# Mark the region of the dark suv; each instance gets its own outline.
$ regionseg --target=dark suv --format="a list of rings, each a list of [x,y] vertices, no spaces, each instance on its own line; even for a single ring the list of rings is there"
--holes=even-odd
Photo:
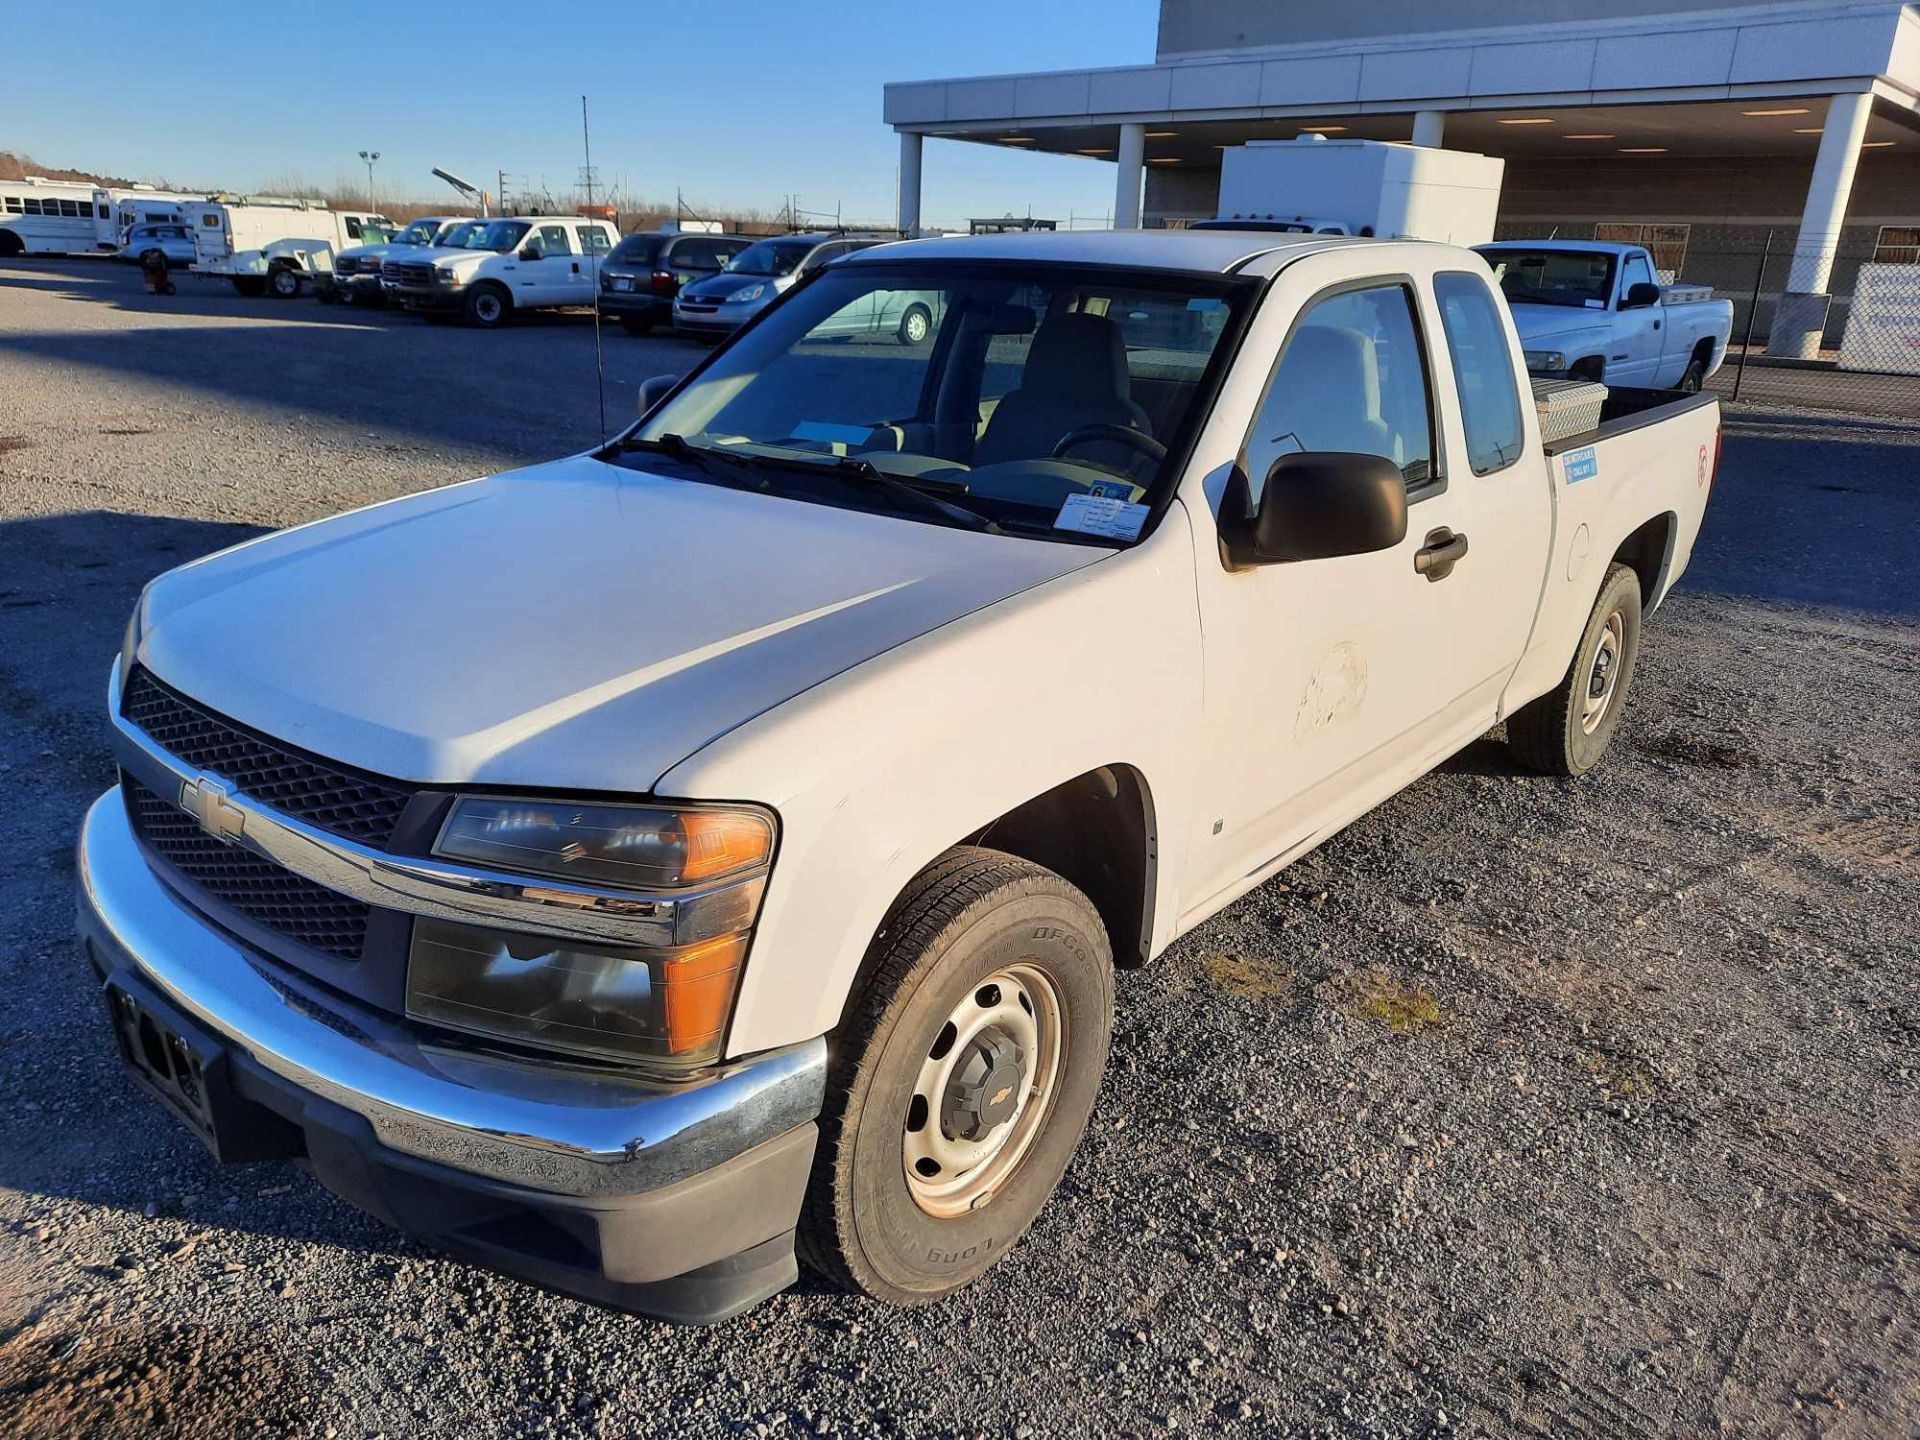
[[[600,271],[601,312],[619,320],[633,334],[644,334],[657,323],[671,323],[673,301],[682,286],[719,273],[731,258],[752,243],[752,237],[692,232],[644,232],[627,235],[604,261]]]

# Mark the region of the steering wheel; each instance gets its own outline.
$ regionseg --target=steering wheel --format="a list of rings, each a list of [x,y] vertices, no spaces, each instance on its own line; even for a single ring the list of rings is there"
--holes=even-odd
[[[1069,432],[1058,441],[1050,453],[1050,458],[1063,458],[1072,450],[1093,442],[1114,442],[1134,449],[1157,466],[1164,460],[1168,452],[1167,447],[1143,432],[1114,423],[1096,423],[1079,427]]]

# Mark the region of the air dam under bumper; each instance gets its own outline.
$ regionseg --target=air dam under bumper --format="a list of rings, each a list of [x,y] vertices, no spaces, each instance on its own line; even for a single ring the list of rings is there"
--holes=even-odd
[[[304,1159],[329,1190],[440,1249],[556,1290],[677,1322],[708,1323],[733,1315],[791,1284],[798,1274],[791,1242],[816,1142],[825,1071],[824,1039],[728,1064],[695,1081],[672,1086],[560,1062],[545,1064],[433,1042],[393,1018],[337,998],[302,992],[176,896],[147,865],[117,788],[96,801],[83,824],[78,853],[78,924],[90,961],[112,990],[178,1023],[190,1043],[213,1055],[229,1100],[220,1118],[221,1143],[238,1155]]]

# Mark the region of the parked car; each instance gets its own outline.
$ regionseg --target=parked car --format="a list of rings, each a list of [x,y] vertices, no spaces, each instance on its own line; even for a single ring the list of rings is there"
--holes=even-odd
[[[839,257],[883,243],[883,238],[821,233],[770,237],[756,242],[735,256],[724,272],[683,288],[673,303],[673,327],[689,334],[714,337],[732,333],[806,276]]]
[[[157,252],[165,260],[165,269],[187,269],[196,260],[196,248],[192,231],[184,224],[161,223],[137,225],[131,229],[125,242],[117,252],[120,259],[146,266],[151,255]]]
[[[414,494],[246,543],[158,577],[138,599],[108,691],[119,783],[91,807],[78,842],[79,923],[123,1057],[136,1079],[225,1160],[304,1159],[324,1185],[445,1250],[553,1288],[684,1322],[732,1315],[795,1281],[798,1261],[878,1300],[919,1305],[968,1284],[1012,1248],[1058,1185],[1096,1102],[1124,974],[1502,721],[1517,759],[1563,777],[1599,764],[1629,702],[1645,620],[1685,572],[1710,492],[1720,413],[1712,396],[1612,391],[1595,429],[1544,442],[1509,311],[1470,250],[1432,243],[1139,231],[914,241],[833,264],[688,375],[642,386],[642,419],[610,443],[554,463]],[[809,342],[829,319],[883,290],[942,296],[936,343],[887,353]]]
[[[719,274],[727,263],[753,243],[750,236],[656,230],[625,235],[600,268],[601,312],[618,320],[630,333],[645,334],[657,324],[671,323],[674,297],[686,286]]]
[[[1658,284],[1651,253],[1636,245],[1588,241],[1529,240],[1491,243],[1474,248],[1490,265],[1511,307],[1530,372],[1543,377],[1583,379],[1624,386],[1698,391],[1724,362],[1733,322],[1731,301],[1714,299],[1708,287]]]
[[[330,287],[318,292],[322,299],[336,299],[347,303],[382,304],[381,267],[386,258],[398,252],[414,252],[441,245],[459,225],[469,223],[465,217],[427,216],[412,220],[390,240],[360,245],[344,249],[333,256]]]
[[[458,249],[442,248],[383,262],[382,277],[386,294],[411,310],[459,314],[469,325],[491,329],[505,323],[518,311],[593,304],[598,266],[619,240],[615,228],[606,220],[564,216],[530,216],[493,219]]]

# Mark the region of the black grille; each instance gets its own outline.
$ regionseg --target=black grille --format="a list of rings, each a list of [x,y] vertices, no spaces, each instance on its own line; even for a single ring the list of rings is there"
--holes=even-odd
[[[369,907],[286,870],[272,862],[206,834],[192,818],[127,775],[122,779],[136,833],[165,861],[207,895],[249,919],[295,941],[341,959],[358,961],[365,946]]]
[[[122,704],[123,715],[164,750],[197,769],[213,772],[231,783],[237,791],[267,807],[349,839],[384,846],[413,795],[407,789],[300,752],[221,719],[159,683],[146,670],[136,667],[128,680]]]

